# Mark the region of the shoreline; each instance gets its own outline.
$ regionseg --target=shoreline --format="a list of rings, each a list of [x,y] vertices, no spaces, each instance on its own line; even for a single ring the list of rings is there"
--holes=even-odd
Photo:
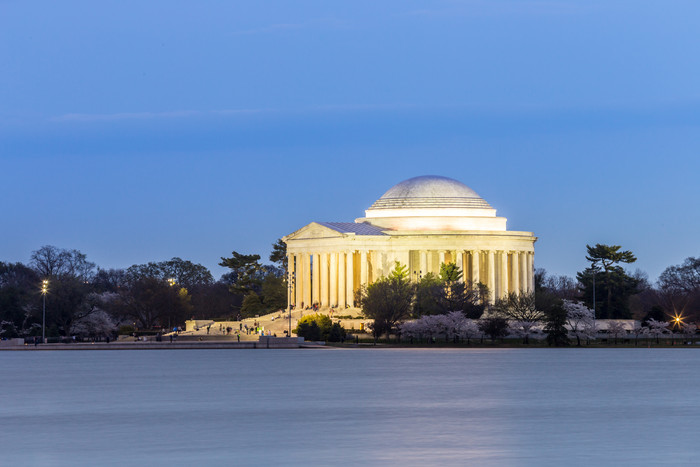
[[[38,344],[0,345],[0,351],[82,351],[97,350],[101,351],[116,350],[165,350],[216,349],[284,349],[307,348],[325,348],[325,346],[314,342],[304,342],[294,338],[269,338],[265,337],[257,341],[201,341],[159,342],[150,341],[124,342],[64,343]]]

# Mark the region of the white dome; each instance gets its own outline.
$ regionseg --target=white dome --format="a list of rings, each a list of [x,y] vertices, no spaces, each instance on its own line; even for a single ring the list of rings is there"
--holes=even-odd
[[[506,231],[506,218],[496,217],[496,211],[472,189],[460,182],[443,176],[421,176],[406,180],[392,187],[365,212],[365,218],[356,219],[356,222],[365,223],[390,230],[413,231],[441,230],[446,231]]]
[[[378,200],[371,206],[369,210],[386,209],[428,209],[445,208],[478,209],[491,209],[490,205],[473,190],[459,181],[444,176],[419,176],[404,181],[392,187]]]

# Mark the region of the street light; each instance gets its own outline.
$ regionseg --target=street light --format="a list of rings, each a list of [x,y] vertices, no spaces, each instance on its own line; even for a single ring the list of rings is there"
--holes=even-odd
[[[46,295],[48,291],[48,286],[49,282],[46,278],[42,281],[42,285],[41,292],[43,296],[43,307],[42,330],[42,343],[45,343],[45,326],[46,304]]]
[[[171,277],[167,279],[168,282],[170,287],[173,287],[176,283],[176,279]],[[169,314],[168,317],[168,332],[171,332],[171,314]]]
[[[291,315],[292,311],[291,306],[291,302],[292,294],[294,289],[295,281],[295,272],[288,272],[288,298],[289,320],[289,324],[288,337],[292,337],[291,334],[291,320],[292,322]]]

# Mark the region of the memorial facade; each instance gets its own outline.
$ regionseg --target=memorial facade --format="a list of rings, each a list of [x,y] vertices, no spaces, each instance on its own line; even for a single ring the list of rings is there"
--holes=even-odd
[[[355,291],[389,274],[397,261],[407,266],[412,281],[418,281],[427,273],[439,274],[441,263],[455,263],[463,272],[463,280],[488,286],[490,303],[510,292],[530,292],[534,290],[534,244],[537,239],[532,232],[506,231],[506,218],[496,216],[496,211],[473,190],[456,180],[439,176],[421,176],[404,181],[391,188],[366,211],[364,217],[351,222],[312,222],[282,239],[287,244],[290,303],[295,306],[354,307]]]

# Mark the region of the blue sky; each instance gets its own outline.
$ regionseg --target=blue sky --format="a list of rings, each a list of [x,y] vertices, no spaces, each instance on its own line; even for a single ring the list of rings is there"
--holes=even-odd
[[[179,256],[208,266],[216,276],[224,272],[216,263],[233,250],[267,256],[272,242],[312,221],[352,221],[393,185],[414,175],[448,175],[470,186],[508,219],[508,228],[536,233],[536,265],[552,273],[572,275],[585,266],[585,244],[619,244],[639,256],[636,265],[654,280],[665,267],[699,254],[700,64],[699,3],[690,1],[297,1],[292,2],[214,1],[78,1],[52,2],[0,0],[0,261],[28,261],[31,251],[46,244],[79,249],[102,267],[121,267]]]

